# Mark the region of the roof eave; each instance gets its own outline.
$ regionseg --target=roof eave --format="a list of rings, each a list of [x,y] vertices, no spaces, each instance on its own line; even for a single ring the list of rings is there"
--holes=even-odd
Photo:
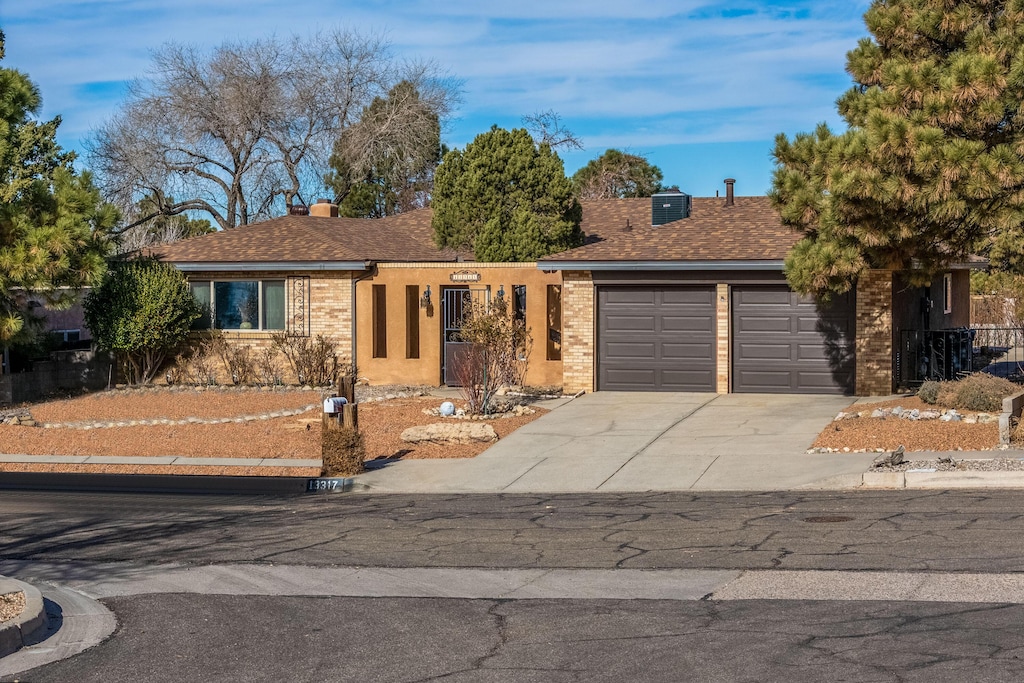
[[[677,261],[610,261],[540,260],[537,265],[540,270],[552,270],[629,271],[725,271],[734,270],[783,271],[784,260],[727,260]]]
[[[244,272],[267,271],[330,271],[365,270],[371,267],[371,261],[318,261],[314,262],[294,261],[238,262],[211,262],[167,261],[180,270],[188,272]]]

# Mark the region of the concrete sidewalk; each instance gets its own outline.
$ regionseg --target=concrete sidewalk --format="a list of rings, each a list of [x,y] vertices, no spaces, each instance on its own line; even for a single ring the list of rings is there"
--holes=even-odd
[[[378,492],[554,492],[716,490],[780,490],[801,487],[845,488],[859,485],[875,454],[806,454],[806,450],[824,427],[852,401],[850,397],[742,394],[600,392],[581,396],[516,431],[472,460],[403,460],[355,478],[355,487]]]

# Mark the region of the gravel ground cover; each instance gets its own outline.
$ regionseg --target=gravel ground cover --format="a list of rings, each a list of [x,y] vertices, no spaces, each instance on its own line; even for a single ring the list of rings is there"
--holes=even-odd
[[[24,593],[19,591],[17,592],[0,595],[0,622],[11,620],[21,614],[25,607],[26,603]]]
[[[842,452],[891,451],[903,444],[906,451],[979,451],[996,449],[999,445],[998,423],[987,424],[930,420],[913,421],[889,416],[884,419],[863,417],[833,421],[819,435],[811,447],[837,449]],[[846,412],[870,411],[880,408],[890,408],[899,406],[907,410],[927,410],[935,407],[925,403],[915,396],[875,403],[860,403],[851,405]],[[965,415],[977,415],[969,411],[958,411]]]
[[[229,418],[299,408],[315,403],[318,407],[298,415],[220,424],[194,424],[127,426],[85,429],[31,427],[22,425],[0,425],[0,452],[10,454],[88,456],[162,456],[303,459],[320,457],[321,392],[291,389],[264,392],[213,389],[204,391],[167,389],[111,391],[26,406],[37,422],[126,421],[136,419],[185,419],[192,416]],[[438,422],[439,418],[424,414],[424,408],[436,408],[444,399],[421,396],[423,387],[357,387],[360,429],[364,437],[368,458],[467,458],[481,453],[488,444],[414,445],[400,441],[400,433],[409,426]],[[96,472],[154,474],[200,474],[246,476],[313,476],[319,471],[309,467],[210,467],[0,463],[0,471]],[[538,408],[532,415],[487,419],[501,438],[548,411]]]
[[[1024,460],[1012,458],[970,459],[954,459],[943,461],[935,460],[918,460],[906,461],[896,466],[888,465],[873,469],[877,471],[902,471],[926,469],[933,469],[940,472],[973,471],[1024,471]]]

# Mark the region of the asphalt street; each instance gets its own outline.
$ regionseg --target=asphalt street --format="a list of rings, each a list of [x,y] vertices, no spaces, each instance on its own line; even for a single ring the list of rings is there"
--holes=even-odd
[[[1014,491],[956,492],[804,492],[692,494],[461,495],[457,496],[326,494],[282,498],[7,492],[0,493],[0,560],[176,562],[195,564],[253,562],[316,566],[774,569],[883,570],[1010,572],[1024,570],[1024,496]]]
[[[283,498],[8,492],[0,493],[0,572],[64,586],[96,598],[115,614],[118,628],[108,640],[76,656],[0,680],[41,681],[732,681],[1018,681],[1024,679],[1024,523],[1019,494],[1011,492],[884,492],[704,494],[381,496],[342,494]]]

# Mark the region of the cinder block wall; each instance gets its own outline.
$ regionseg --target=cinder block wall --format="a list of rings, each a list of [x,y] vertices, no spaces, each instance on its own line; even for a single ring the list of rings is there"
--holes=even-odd
[[[893,270],[869,270],[860,277],[857,284],[856,311],[856,394],[860,396],[881,396],[893,393]]]
[[[562,305],[563,315],[563,392],[568,393],[575,393],[581,390],[591,392],[595,390],[594,372],[596,365],[595,330],[595,318],[596,310],[595,289],[590,271],[564,271],[563,276]]]

